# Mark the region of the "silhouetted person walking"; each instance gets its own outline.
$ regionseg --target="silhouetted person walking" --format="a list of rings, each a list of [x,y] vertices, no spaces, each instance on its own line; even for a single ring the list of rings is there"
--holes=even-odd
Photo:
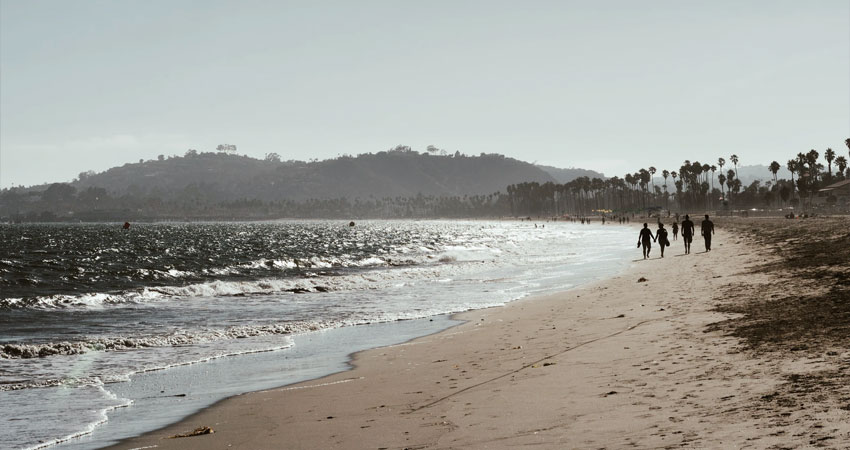
[[[670,245],[668,238],[668,233],[663,224],[659,222],[658,225],[658,229],[656,233],[656,238],[658,243],[659,243],[661,255],[662,259],[664,257],[664,253],[665,247]]]
[[[681,224],[681,232],[683,239],[685,247],[685,254],[689,254],[693,236],[695,230],[694,223],[689,219],[689,215],[685,215],[683,220]]]
[[[676,222],[675,221],[672,225],[673,240],[677,240],[678,231],[679,231],[678,223]]]
[[[711,250],[711,240],[714,233],[714,226],[713,222],[709,220],[709,215],[705,214],[705,218],[701,223],[701,233],[704,239],[705,243],[705,248],[707,252]]]
[[[651,249],[651,245],[652,241],[656,239],[649,228],[647,223],[644,223],[644,228],[640,230],[638,243],[637,244],[638,247],[643,247],[643,255],[644,259],[648,259]]]

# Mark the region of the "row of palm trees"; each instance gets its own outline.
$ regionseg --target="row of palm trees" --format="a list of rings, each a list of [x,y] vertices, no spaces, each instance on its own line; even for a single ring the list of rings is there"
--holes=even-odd
[[[682,210],[730,208],[739,209],[757,206],[781,206],[788,202],[794,205],[807,200],[810,206],[816,192],[827,184],[849,178],[848,159],[850,155],[850,138],[845,141],[849,156],[839,155],[831,148],[825,149],[826,171],[819,161],[820,153],[813,149],[787,161],[786,167],[791,172],[791,180],[779,179],[778,174],[782,167],[778,161],[772,161],[768,168],[774,179],[763,184],[756,180],[745,187],[738,175],[739,157],[733,153],[728,160],[720,156],[714,165],[687,160],[676,170],[660,170],[663,181],[659,186],[655,184],[656,167],[642,168],[621,178],[616,176],[606,179],[581,177],[566,183],[521,183],[508,186],[507,193],[511,214],[516,216],[549,214],[556,215],[568,214],[587,215],[602,211],[623,212],[635,212],[650,209],[675,209]]]

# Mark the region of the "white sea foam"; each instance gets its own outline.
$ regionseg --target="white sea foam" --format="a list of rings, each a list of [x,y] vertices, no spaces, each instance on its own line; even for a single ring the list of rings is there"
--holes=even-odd
[[[23,448],[34,449],[46,448],[87,435],[108,421],[108,415],[111,411],[132,405],[133,400],[120,398],[108,390],[109,383],[129,380],[131,376],[138,373],[158,371],[180,366],[199,364],[226,357],[288,349],[294,344],[288,336],[273,345],[260,342],[252,342],[245,345],[243,350],[218,350],[213,346],[196,346],[179,350],[183,359],[172,358],[169,362],[163,360],[163,354],[152,355],[145,366],[140,366],[126,372],[127,363],[139,363],[138,358],[134,361],[125,354],[124,361],[114,365],[126,371],[103,377],[90,377],[40,385],[37,389],[26,389],[13,392],[7,389],[0,389],[0,396],[17,396],[10,399],[8,406],[17,414],[24,414],[29,411],[39,414],[39,422],[45,429],[32,429],[27,423],[5,422],[13,424],[0,432],[0,448],[11,447],[25,441],[42,441],[35,444],[25,444]],[[57,409],[50,406],[49,401],[74,407],[78,405],[85,409],[85,413],[71,415],[63,408]],[[51,430],[60,436],[47,439],[36,438]]]
[[[101,337],[75,342],[65,341],[34,344],[6,344],[0,347],[0,359],[19,359],[42,358],[60,355],[76,355],[96,351],[119,351],[140,348],[163,347],[170,346],[175,347],[201,343],[258,336],[288,334],[314,330],[328,327],[326,321],[317,321],[313,323],[290,323],[267,325],[243,326],[235,326],[219,330],[206,330],[157,336],[140,337],[132,336]],[[1,391],[7,386],[0,386]]]
[[[23,448],[26,450],[34,450],[46,448],[90,434],[99,426],[107,422],[109,412],[119,408],[123,408],[132,405],[133,401],[129,399],[120,399],[110,392],[103,388],[102,383],[93,385],[102,393],[104,397],[115,402],[115,404],[99,409],[95,412],[95,416],[93,420],[83,425],[82,429],[73,431],[68,434],[61,437],[40,442],[37,444]],[[69,418],[59,418],[59,420],[63,420],[67,422]]]

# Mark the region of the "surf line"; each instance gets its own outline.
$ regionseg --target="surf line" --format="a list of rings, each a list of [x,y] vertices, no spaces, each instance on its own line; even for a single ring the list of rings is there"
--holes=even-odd
[[[286,387],[273,389],[259,392],[268,392],[285,391],[305,389],[311,388],[322,387],[355,381],[364,379],[366,377],[358,377],[354,378],[350,378],[336,381],[332,382],[323,383],[312,385],[302,386]]]
[[[610,334],[586,341],[565,349],[557,353],[545,357],[516,369],[495,377],[467,387],[448,395],[421,406],[413,408],[408,411],[403,412],[402,414],[410,414],[430,407],[459,394],[476,388],[489,383],[517,373],[545,361],[561,355],[568,352],[590,344],[599,341],[613,337],[632,330],[644,324],[662,319],[649,319],[637,323],[626,328]]]

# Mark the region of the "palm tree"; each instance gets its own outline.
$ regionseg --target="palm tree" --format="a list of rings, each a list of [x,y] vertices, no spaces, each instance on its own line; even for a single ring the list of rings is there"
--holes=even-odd
[[[670,174],[671,178],[672,177],[674,185],[678,187],[677,181],[678,173],[675,171],[671,171]],[[678,195],[676,198],[677,202],[680,202],[680,199]],[[681,208],[681,203],[679,203],[679,207]]]
[[[733,197],[732,196],[732,188],[735,184],[735,182],[739,180],[736,179],[736,173],[731,169],[727,171],[726,176],[727,180],[726,181],[726,186],[730,193],[729,194],[729,198]]]
[[[774,184],[778,183],[777,182],[777,174],[781,167],[779,163],[777,161],[773,161],[769,166],[769,170],[773,175],[774,180]]]
[[[791,177],[792,193],[794,192],[795,185],[794,176],[797,170],[797,164],[796,160],[792,159],[787,161],[787,165],[786,166],[790,173],[791,173]]]
[[[726,162],[724,158],[720,157],[719,159],[718,157],[718,165],[721,172],[723,171],[723,166],[724,166]]]
[[[662,171],[662,176],[664,179],[664,186],[665,204],[665,208],[668,209],[668,193],[667,180],[670,175],[669,171],[665,169],[665,170]]]
[[[777,161],[773,161],[769,166],[769,170],[773,175],[773,179],[774,189],[778,188],[777,181],[777,174],[781,167],[779,163]]]
[[[708,178],[711,178],[711,185],[713,189],[713,173],[710,177],[708,172],[711,171],[711,166],[708,164],[702,164],[702,171],[705,177],[704,183],[707,185],[708,183]],[[708,202],[710,208],[713,204],[713,201],[710,195],[710,191],[706,187],[706,193],[705,198]]]
[[[727,177],[726,184],[727,188],[730,192],[730,196],[731,198],[732,189],[733,187],[737,181],[734,177],[734,171],[730,170],[728,171],[727,172]]]
[[[704,166],[697,161],[695,161],[691,166],[691,170],[692,170],[695,176],[695,183],[699,183],[700,178],[701,179],[700,175],[704,173],[704,167],[708,166]]]
[[[848,157],[850,157],[850,138],[849,138],[845,140],[845,145],[847,146],[848,150]],[[847,176],[850,177],[850,173],[849,172]]]
[[[721,188],[723,198],[726,200],[725,195],[724,183],[726,182],[726,176],[721,172],[717,177],[719,181]]]
[[[847,166],[848,166],[848,162],[846,158],[843,156],[838,156],[835,160],[835,162],[838,168],[839,173],[843,173]]]
[[[832,161],[833,161],[835,157],[835,153],[831,148],[827,148],[824,154],[825,158],[826,159],[828,163],[828,168],[829,176],[830,180],[832,178],[831,167]]]
[[[651,176],[648,170],[644,169],[640,169],[638,175],[641,187],[644,192],[644,207],[646,207],[647,194],[648,190],[647,188],[651,180]]]
[[[845,145],[847,146],[848,150],[848,157],[850,157],[850,138],[849,138],[845,140]],[[850,177],[850,173],[849,172],[847,176]]]
[[[819,154],[815,149],[811,149],[805,156],[806,161],[809,166],[810,171],[810,175],[812,178],[813,182],[817,182],[818,178],[817,160],[819,156]]]
[[[713,192],[714,188],[714,172],[718,169],[716,168],[718,167],[713,164],[707,169],[711,171],[711,189]]]
[[[737,179],[738,177],[737,166],[739,159],[737,155],[733,154],[734,155],[731,155],[730,159],[734,165],[735,171],[735,178]]]
[[[680,180],[675,181],[676,191],[676,198],[680,208],[682,207],[683,201],[682,203],[683,191],[683,183],[682,179],[678,179]]]
[[[798,172],[797,189],[802,203],[805,199],[805,192],[811,182],[811,169],[805,171],[807,163],[807,158],[806,154],[800,152],[797,154],[796,163]]]
[[[650,172],[652,186],[654,187],[654,175],[657,171],[657,170],[654,166],[650,166],[648,169],[649,174]]]

